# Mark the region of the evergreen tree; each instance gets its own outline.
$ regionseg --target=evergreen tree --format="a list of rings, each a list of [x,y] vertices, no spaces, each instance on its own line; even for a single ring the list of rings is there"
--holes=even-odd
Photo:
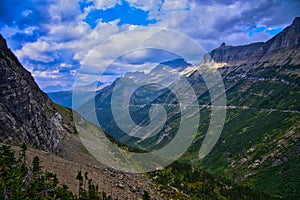
[[[66,185],[59,186],[59,182],[56,174],[46,171],[44,173],[40,158],[35,156],[32,162],[32,167],[26,166],[26,157],[27,145],[22,144],[18,159],[15,158],[15,152],[11,150],[11,146],[0,145],[0,198],[7,200],[21,200],[25,199],[32,200],[48,200],[52,199],[69,200],[105,200],[114,199],[110,196],[107,196],[105,192],[99,192],[97,185],[94,185],[92,179],[89,179],[87,171],[82,177],[82,172],[79,171],[76,178],[79,182],[79,193],[78,197],[72,193]]]
[[[143,196],[143,200],[150,200],[150,197],[148,192],[146,191],[144,191]]]

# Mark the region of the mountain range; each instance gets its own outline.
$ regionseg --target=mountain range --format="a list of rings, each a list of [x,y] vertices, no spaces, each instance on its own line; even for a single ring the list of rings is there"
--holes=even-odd
[[[213,177],[219,176],[259,191],[263,191],[287,199],[297,199],[300,195],[300,179],[299,175],[300,157],[300,41],[300,17],[297,17],[290,26],[266,42],[257,43],[240,46],[228,46],[224,44],[209,53],[213,61],[212,68],[204,69],[199,66],[193,66],[181,59],[163,62],[151,71],[148,75],[144,73],[129,73],[120,79],[115,80],[112,84],[91,93],[95,95],[95,99],[86,99],[82,106],[77,110],[84,118],[75,113],[89,128],[104,132],[100,129],[85,121],[91,119],[89,115],[88,104],[95,103],[95,109],[101,128],[115,140],[146,151],[160,148],[167,144],[175,137],[180,121],[180,108],[179,101],[173,93],[159,84],[149,84],[138,88],[130,99],[130,114],[134,122],[143,126],[150,123],[149,110],[153,104],[162,104],[166,110],[167,116],[166,122],[161,132],[149,138],[138,138],[127,135],[118,127],[114,120],[111,109],[111,100],[113,90],[120,81],[131,82],[147,78],[163,85],[166,80],[160,77],[161,74],[172,75],[175,70],[183,74],[195,91],[199,105],[201,119],[196,136],[192,144],[179,160],[180,164],[171,166],[168,170],[151,174],[149,179],[135,177],[134,180],[142,182],[152,195],[159,198],[159,194],[165,194],[165,198],[178,198],[178,194],[185,196],[200,188],[202,192],[211,192],[209,197],[218,199],[234,197],[240,188],[236,190],[234,185]],[[62,161],[72,166],[76,156],[78,166],[88,168],[99,169],[98,174],[104,173],[116,184],[115,191],[123,191],[120,198],[130,194],[132,198],[141,198],[142,194],[138,192],[133,192],[132,188],[139,188],[138,184],[131,181],[131,175],[105,168],[90,157],[80,142],[77,134],[79,130],[74,127],[72,110],[60,106],[52,102],[46,94],[40,90],[29,72],[24,69],[18,60],[8,48],[4,39],[0,35],[0,142],[15,145],[26,143],[32,147],[44,150],[69,161]],[[199,160],[198,153],[208,128],[211,115],[210,101],[211,97],[204,80],[198,70],[218,70],[224,81],[227,99],[227,113],[222,134],[212,151],[204,159]],[[196,182],[182,178],[183,174],[191,177],[190,171],[202,174],[201,179]],[[250,194],[242,199],[251,199],[251,190],[245,190]],[[118,180],[121,175],[126,178],[126,182]],[[162,191],[160,184],[165,184],[166,191]],[[181,185],[176,184],[176,180],[184,181]],[[200,186],[209,183],[215,183],[216,187],[210,185]],[[192,163],[188,171],[186,163]],[[92,167],[88,166],[88,162],[94,163]],[[205,169],[209,174],[203,173]],[[182,173],[179,169],[185,169]]]
[[[176,169],[184,167],[190,176],[197,177],[194,192],[190,194],[185,190],[179,191],[176,185],[172,186],[174,172],[168,170],[150,174],[132,174],[115,170],[104,165],[90,155],[80,141],[78,134],[82,130],[75,128],[73,116],[85,126],[85,130],[91,130],[100,134],[105,134],[102,130],[89,123],[76,112],[52,102],[46,94],[40,90],[29,72],[24,69],[18,60],[8,48],[5,40],[0,36],[0,61],[1,77],[0,86],[1,90],[0,103],[0,117],[1,123],[0,130],[1,134],[0,141],[1,159],[0,178],[1,182],[0,195],[7,199],[15,199],[17,192],[21,192],[23,197],[37,197],[41,199],[48,199],[64,187],[64,193],[58,194],[69,200],[70,196],[67,187],[79,198],[78,191],[82,193],[82,186],[78,180],[78,174],[83,171],[99,189],[104,199],[110,198],[125,199],[149,199],[149,195],[154,199],[185,198],[189,196],[193,198],[233,198],[243,192],[244,200],[253,197],[269,199],[274,197],[259,191],[254,191],[244,186],[240,186],[210,175],[200,170],[193,171],[190,165],[173,164]],[[25,194],[20,191],[15,191],[11,183],[23,183],[17,187],[24,190],[24,181],[34,185],[37,177],[31,174],[34,170],[27,162],[31,162],[36,166],[37,159],[42,165],[39,177],[47,177],[53,173],[55,184],[59,183],[66,186],[59,187],[46,189],[44,185],[38,185],[34,190],[27,186]],[[19,164],[25,165],[28,170],[27,175],[20,173]],[[28,146],[26,154],[20,154],[25,161],[21,161],[16,152],[24,152],[24,143]],[[12,145],[14,151],[8,151],[7,145]],[[160,180],[171,181],[166,185]],[[41,179],[39,183],[51,183]],[[167,172],[169,179],[163,176]],[[7,160],[11,155],[14,160]],[[114,139],[109,139],[119,145]],[[123,145],[129,151],[131,149]],[[186,185],[190,182],[185,180]],[[200,189],[199,184],[203,185]]]
[[[72,102],[73,90],[70,90],[70,88],[67,90],[57,90],[57,87],[54,91],[48,90],[44,88],[43,91],[45,91],[47,94],[51,99],[54,102],[65,107],[70,108],[77,109],[77,107],[72,105]],[[101,90],[107,86],[110,85],[109,83],[95,82],[88,85],[79,86],[81,87],[78,89],[80,93],[84,93],[85,94],[81,96],[85,97],[81,99],[80,105],[84,104],[85,103],[92,98]],[[53,86],[48,86],[51,87]]]
[[[91,156],[82,144],[78,135],[81,130],[77,129],[74,124],[74,115],[79,122],[85,125],[86,130],[91,130],[95,131],[99,134],[105,134],[102,130],[94,126],[86,121],[75,112],[52,102],[46,94],[38,87],[30,73],[23,67],[15,56],[8,48],[5,39],[0,35],[0,65],[1,75],[0,86],[1,90],[0,101],[0,167],[0,179],[1,183],[0,190],[0,196],[6,199],[16,199],[22,192],[22,197],[44,199],[55,198],[60,189],[64,188],[65,193],[60,193],[59,196],[63,195],[64,199],[70,199],[70,191],[72,191],[76,199],[81,199],[78,194],[83,186],[78,182],[78,176],[79,172],[83,173],[91,179],[88,180],[97,185],[97,188],[102,196],[100,199],[149,199],[149,196],[154,199],[166,199],[174,197],[183,196],[183,194],[175,192],[174,187],[161,190],[161,182],[154,183],[151,177],[155,175],[133,174],[115,170],[104,165]],[[249,188],[222,181],[221,179],[213,178],[208,174],[196,174],[193,176],[202,177],[205,188],[194,194],[195,195],[213,198],[220,196],[220,192],[213,188],[226,190],[226,196],[238,195],[240,190],[247,191],[247,197],[252,196],[271,198],[269,195],[250,190]],[[41,162],[40,169],[43,169],[37,177],[33,174],[34,166],[27,163],[34,163],[35,159]],[[56,185],[66,185],[53,188],[48,180],[42,180],[40,179],[54,175],[54,181]],[[27,153],[17,155],[24,150],[24,144],[26,144]],[[14,151],[9,151],[7,145],[11,145]],[[35,188],[27,187],[26,182],[33,185]],[[29,169],[24,175],[23,172],[25,166]],[[50,184],[50,188],[46,189],[44,183]],[[26,160],[20,162],[20,155]],[[18,190],[12,183],[16,184],[20,183],[22,184],[17,186]],[[26,165],[20,170],[19,165]],[[39,179],[38,186],[35,180]],[[89,181],[89,193],[91,186]],[[156,177],[161,176],[157,173]]]
[[[219,71],[224,81],[227,99],[227,114],[222,134],[214,148],[203,160],[198,160],[198,153],[208,128],[211,113],[210,104],[210,95],[205,82],[197,70],[206,70],[201,66],[191,66],[183,61],[179,62],[181,66],[175,65],[178,70],[183,73],[197,94],[198,102],[201,108],[200,112],[201,120],[197,135],[191,146],[181,158],[182,162],[192,162],[195,167],[206,170],[213,174],[225,177],[234,181],[248,185],[258,190],[262,190],[292,199],[296,199],[300,194],[300,179],[298,171],[300,163],[300,106],[299,102],[300,92],[299,86],[300,82],[300,17],[296,17],[292,24],[266,42],[262,42],[240,46],[228,46],[224,44],[209,53],[213,62],[212,68]],[[141,72],[127,73],[122,79],[118,79],[104,90],[99,92],[93,99],[98,120],[95,124],[99,122],[101,127],[109,134],[128,145],[146,150],[158,149],[169,143],[175,137],[180,121],[180,115],[179,102],[171,91],[152,84],[143,86],[136,90],[130,99],[130,115],[135,123],[144,126],[150,123],[149,112],[150,107],[155,104],[162,104],[167,112],[167,120],[160,133],[152,137],[144,139],[129,136],[120,129],[114,119],[111,102],[113,92],[119,83],[137,83],[141,80],[155,80],[155,83],[163,83],[162,74],[172,76],[172,63],[179,63],[178,60],[166,62],[157,66],[148,74]],[[85,108],[89,102],[78,110],[85,118],[93,122],[90,116],[90,110]],[[171,64],[170,69],[163,66]],[[188,69],[188,73],[183,72]]]
[[[52,92],[64,91],[68,91],[72,90],[72,87],[74,87],[70,84],[63,86],[59,84],[58,85],[48,86],[44,88],[42,88],[43,91],[47,93]]]

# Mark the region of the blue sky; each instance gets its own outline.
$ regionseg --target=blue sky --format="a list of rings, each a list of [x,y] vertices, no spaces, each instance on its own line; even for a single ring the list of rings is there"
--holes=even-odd
[[[289,25],[296,16],[300,16],[300,2],[296,0],[285,1],[275,0],[263,0],[251,1],[241,0],[237,1],[231,0],[215,0],[211,1],[203,0],[94,0],[0,0],[0,32],[7,40],[10,47],[22,63],[32,74],[39,85],[43,88],[47,86],[60,84],[64,86],[73,83],[77,71],[88,52],[98,44],[112,35],[120,32],[134,29],[140,27],[156,27],[169,28],[185,34],[196,41],[208,51],[217,47],[223,42],[230,45],[238,45],[267,40]],[[146,51],[135,55],[140,57],[131,56],[132,60],[125,63],[123,71],[134,69],[135,65],[153,66],[153,63],[168,59],[168,54],[157,51]],[[112,66],[108,80],[114,78]],[[120,69],[122,64],[118,63]]]

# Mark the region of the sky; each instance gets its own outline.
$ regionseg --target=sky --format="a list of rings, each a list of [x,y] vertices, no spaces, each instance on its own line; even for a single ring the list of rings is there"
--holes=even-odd
[[[141,27],[151,27],[168,28],[187,35],[201,45],[208,52],[217,47],[223,42],[229,45],[241,45],[261,41],[266,41],[290,24],[296,16],[300,16],[300,1],[296,0],[215,0],[211,1],[207,0],[0,0],[0,32],[7,41],[9,47],[16,55],[25,68],[31,72],[38,85],[42,88],[53,85],[60,85],[65,86],[74,83],[76,75],[89,51],[106,39],[115,34]],[[169,60],[175,56],[166,52],[146,50],[138,51],[119,59],[120,62],[110,68],[109,73],[105,74],[106,80],[110,81],[128,70],[139,69],[145,69],[161,61]],[[184,44],[180,44],[184,50]],[[104,50],[109,52],[110,48]]]

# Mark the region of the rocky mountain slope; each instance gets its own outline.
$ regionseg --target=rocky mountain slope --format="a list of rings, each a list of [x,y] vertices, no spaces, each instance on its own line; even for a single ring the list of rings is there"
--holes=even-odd
[[[6,42],[0,34],[0,37],[0,109],[0,140],[4,142],[18,144],[25,142],[33,146],[38,147],[50,152],[57,152],[60,146],[60,142],[67,136],[76,132],[69,118],[72,116],[67,116],[57,110],[55,106],[45,93],[42,92],[34,81],[30,73],[23,68],[16,57],[14,55],[8,48]]]
[[[29,72],[25,70],[14,55],[8,48],[6,42],[0,34],[0,146],[3,143],[13,145],[13,148],[19,151],[19,145],[25,143],[31,147],[28,150],[28,162],[30,163],[34,156],[39,156],[42,162],[42,166],[48,171],[56,173],[62,184],[66,184],[76,194],[79,186],[75,176],[79,170],[89,172],[90,176],[99,187],[99,190],[104,191],[116,198],[123,199],[141,199],[143,195],[144,190],[148,191],[151,196],[157,199],[161,199],[153,184],[144,175],[137,175],[121,172],[105,166],[90,155],[82,144],[77,134],[73,121],[73,115],[71,110],[60,106],[52,102],[45,93],[40,90]],[[89,127],[95,130],[95,127],[88,123]],[[98,131],[102,131],[99,127]]]

